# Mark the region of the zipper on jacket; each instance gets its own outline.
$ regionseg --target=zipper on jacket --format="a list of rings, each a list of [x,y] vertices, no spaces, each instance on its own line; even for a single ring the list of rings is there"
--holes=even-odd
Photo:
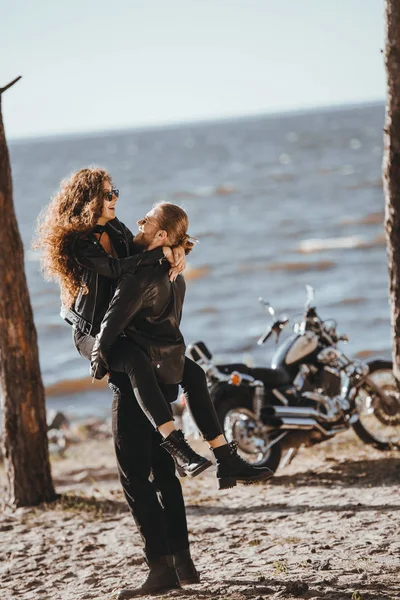
[[[94,321],[96,306],[97,302],[98,286],[98,275],[96,272],[96,279],[95,294],[94,305],[92,315],[91,324],[92,329],[94,325]]]

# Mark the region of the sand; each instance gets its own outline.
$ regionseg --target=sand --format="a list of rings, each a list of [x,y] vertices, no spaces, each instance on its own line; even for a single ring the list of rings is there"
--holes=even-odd
[[[196,479],[182,481],[187,510],[193,558],[201,574],[201,583],[162,595],[161,599],[189,597],[193,600],[229,599],[238,600],[310,598],[330,600],[379,600],[400,598],[400,455],[397,451],[383,453],[363,445],[349,432],[317,447],[301,450],[292,463],[279,471],[270,483],[256,486],[241,486],[222,492],[216,490],[215,474],[211,470]],[[52,505],[13,511],[3,505],[0,515],[1,548],[0,561],[1,575],[0,580],[1,600],[57,600],[112,599],[114,590],[122,586],[139,585],[146,572],[139,537],[118,484],[111,439],[89,439],[69,447],[64,457],[52,460],[53,478],[63,499]],[[4,471],[1,481],[4,490]]]

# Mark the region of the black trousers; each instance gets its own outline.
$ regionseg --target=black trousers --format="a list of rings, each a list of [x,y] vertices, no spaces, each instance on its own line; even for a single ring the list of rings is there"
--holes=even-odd
[[[185,507],[180,483],[175,474],[175,465],[173,459],[160,445],[162,439],[159,433],[155,431],[136,401],[130,382],[126,374],[111,372],[108,382],[113,392],[112,427],[119,477],[128,504],[144,544],[144,549],[147,560],[151,561],[159,557],[187,549],[189,545]],[[81,355],[89,360],[95,339],[74,331],[74,343]],[[167,393],[172,394],[171,388]]]
[[[144,351],[127,338],[119,338],[112,347],[108,360],[111,371],[126,373],[130,380],[138,402],[150,421],[157,427],[173,419],[170,402],[176,399],[177,391],[177,385],[160,385],[157,380],[155,371]],[[212,440],[223,433],[215,408],[209,395],[205,373],[202,368],[186,356],[184,367],[183,378],[180,384],[184,392],[188,408],[197,426],[205,440]]]

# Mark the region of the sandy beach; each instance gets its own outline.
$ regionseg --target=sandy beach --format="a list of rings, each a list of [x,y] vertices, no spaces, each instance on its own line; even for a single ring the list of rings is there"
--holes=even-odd
[[[246,600],[307,598],[331,600],[379,600],[400,598],[400,462],[398,452],[381,453],[358,442],[353,433],[349,432],[318,447],[301,450],[291,465],[279,470],[270,483],[256,486],[241,486],[222,492],[217,491],[212,469],[196,479],[182,481],[186,504],[193,557],[201,573],[201,583],[161,596],[165,598],[189,597],[193,600],[217,599]],[[141,582],[146,572],[140,541],[117,480],[111,439],[104,430],[96,439],[87,439],[70,446],[63,456],[52,459],[53,478],[62,499],[51,505],[13,511],[3,505],[0,515],[1,547],[1,600],[99,600],[112,599],[114,591],[122,586],[135,586]],[[1,483],[3,493],[5,482],[2,466]]]

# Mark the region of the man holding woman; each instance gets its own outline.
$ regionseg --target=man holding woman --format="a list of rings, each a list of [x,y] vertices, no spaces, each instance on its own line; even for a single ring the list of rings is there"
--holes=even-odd
[[[140,588],[120,592],[120,598],[153,593],[177,587],[181,584],[200,580],[190,556],[185,511],[180,484],[174,473],[174,463],[164,448],[173,456],[181,474],[196,475],[211,464],[189,447],[181,432],[175,430],[169,404],[177,395],[177,383],[181,383],[188,397],[188,403],[204,436],[209,442],[216,456],[221,487],[230,487],[238,481],[259,480],[270,476],[269,470],[258,470],[239,459],[234,445],[226,442],[207,391],[205,377],[201,368],[184,357],[184,345],[179,326],[184,293],[184,281],[178,274],[185,262],[182,255],[190,248],[187,232],[187,216],[177,221],[160,205],[139,222],[140,232],[135,245],[132,233],[115,217],[115,206],[118,195],[107,172],[101,169],[83,169],[67,180],[42,217],[36,246],[42,249],[42,262],[45,272],[60,284],[65,317],[74,327],[74,343],[84,358],[92,358],[94,369],[102,374],[110,369],[110,385],[114,391],[113,414],[113,432],[120,479],[127,500],[144,542],[146,558],[150,568],[148,579]],[[165,253],[172,263],[172,270],[165,260],[162,247],[179,247],[175,254],[165,248]],[[132,392],[133,385],[144,413],[140,411]],[[155,425],[159,433],[151,429],[150,420]],[[161,493],[162,505],[158,502],[157,491]],[[153,482],[148,481],[152,470]]]

